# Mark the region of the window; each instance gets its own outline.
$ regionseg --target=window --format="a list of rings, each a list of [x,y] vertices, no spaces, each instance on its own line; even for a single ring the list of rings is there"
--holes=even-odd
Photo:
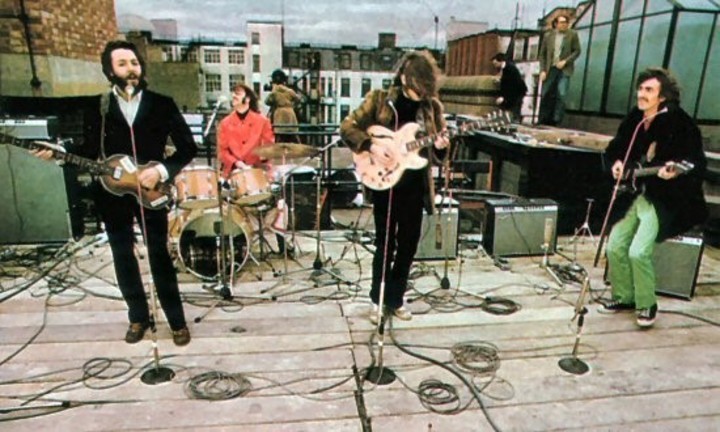
[[[334,105],[329,105],[327,108],[327,113],[326,122],[329,123],[335,123],[339,121],[336,117],[336,106]]]
[[[251,43],[254,45],[260,45],[260,33],[258,32],[252,32],[251,35]]]
[[[372,68],[372,59],[370,55],[371,54],[361,54],[360,57],[360,69],[363,70],[371,70]]]
[[[181,61],[192,63],[196,63],[198,58],[197,57],[197,50],[194,48],[181,47],[180,53]]]
[[[205,92],[216,92],[221,91],[222,87],[222,80],[220,74],[205,74]]]
[[[339,53],[337,59],[337,63],[338,61],[337,67],[340,69],[347,69],[345,70],[351,69],[351,57],[349,53]]]
[[[331,97],[335,97],[334,90],[334,78],[330,77],[328,77],[327,90],[327,95]]]
[[[173,48],[168,46],[163,46],[162,49],[163,57],[163,61],[166,62],[170,62],[175,61],[173,54]]]
[[[234,87],[238,84],[240,84],[244,83],[244,75],[242,74],[230,74],[229,77],[229,87],[230,91],[233,91]]]
[[[254,54],[253,57],[253,66],[252,71],[258,73],[260,72],[260,55],[256,54]]]
[[[244,50],[240,49],[232,49],[228,51],[228,63],[233,64],[244,64]]]
[[[293,52],[289,52],[287,58],[287,64],[289,68],[300,68],[300,64],[299,53],[294,51]]]
[[[260,99],[261,95],[261,86],[260,82],[254,82],[253,85],[253,89],[256,94]]]
[[[386,90],[390,88],[392,84],[392,79],[383,79],[382,82],[382,88]]]
[[[341,97],[349,97],[351,96],[350,91],[350,79],[348,78],[341,78]]]
[[[326,94],[325,88],[326,90],[326,84],[327,80],[325,77],[321,77],[320,80],[320,88],[319,88],[321,96]]]
[[[204,62],[207,63],[220,63],[220,50],[218,49],[205,49],[204,52]]]
[[[368,93],[371,91],[372,87],[371,79],[367,78],[363,78],[361,84],[361,94],[363,97]]]
[[[349,115],[350,111],[350,106],[346,104],[344,104],[340,106],[340,117],[341,121],[347,117]]]

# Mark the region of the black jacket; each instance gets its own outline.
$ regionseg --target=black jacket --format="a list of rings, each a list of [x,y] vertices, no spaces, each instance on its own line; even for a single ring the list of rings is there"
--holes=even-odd
[[[707,163],[702,144],[702,138],[699,130],[690,116],[677,105],[667,105],[668,112],[659,114],[653,120],[649,129],[645,131],[643,126],[639,127],[635,143],[628,160],[628,164],[641,162],[650,144],[656,142],[655,156],[649,165],[658,166],[663,165],[668,161],[686,161],[695,165],[692,170],[671,180],[665,180],[655,176],[644,177],[642,181],[645,196],[655,207],[658,214],[660,225],[657,241],[681,234],[696,225],[704,222],[708,214],[702,187],[703,178]],[[643,112],[635,107],[622,122],[615,137],[610,143],[605,152],[607,166],[611,167],[615,161],[623,159],[634,132],[643,118]],[[620,203],[614,213],[617,221],[626,212],[630,199]]]
[[[507,61],[502,71],[500,82],[500,94],[504,99],[500,107],[503,109],[510,109],[522,103],[522,100],[527,91],[527,87],[517,67],[514,63]]]
[[[196,156],[197,148],[189,128],[173,100],[169,97],[144,89],[133,127],[139,165],[152,161],[160,162],[167,168],[170,181]],[[108,102],[105,129],[104,156],[117,154],[133,155],[130,128],[121,111],[115,96],[110,95]],[[98,96],[85,113],[84,144],[73,152],[94,159],[104,155],[100,147],[101,121],[100,107],[102,96]],[[169,137],[176,151],[166,158],[166,148]]]

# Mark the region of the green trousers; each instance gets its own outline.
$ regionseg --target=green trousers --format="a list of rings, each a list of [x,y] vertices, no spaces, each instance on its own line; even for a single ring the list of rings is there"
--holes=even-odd
[[[637,309],[649,308],[656,304],[656,280],[654,266],[652,261],[656,238],[659,228],[659,222],[654,206],[641,194],[634,201],[627,214],[614,226],[609,235],[606,251],[609,268],[609,277],[612,287],[612,294],[613,298],[625,304],[635,303]]]

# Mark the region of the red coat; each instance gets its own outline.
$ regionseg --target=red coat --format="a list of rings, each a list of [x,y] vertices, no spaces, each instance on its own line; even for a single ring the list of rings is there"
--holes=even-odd
[[[221,121],[218,130],[218,147],[224,175],[226,179],[235,166],[235,162],[239,160],[248,165],[257,166],[263,161],[253,153],[253,149],[274,143],[275,137],[269,120],[261,114],[250,110],[245,118],[241,119],[237,113],[234,111]]]

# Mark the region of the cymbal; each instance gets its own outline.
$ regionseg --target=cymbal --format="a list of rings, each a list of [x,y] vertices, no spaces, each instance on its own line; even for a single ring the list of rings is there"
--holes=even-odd
[[[285,157],[288,158],[296,158],[312,156],[316,154],[317,150],[313,147],[305,144],[289,143],[277,143],[257,148],[253,151],[258,157],[269,159]]]

